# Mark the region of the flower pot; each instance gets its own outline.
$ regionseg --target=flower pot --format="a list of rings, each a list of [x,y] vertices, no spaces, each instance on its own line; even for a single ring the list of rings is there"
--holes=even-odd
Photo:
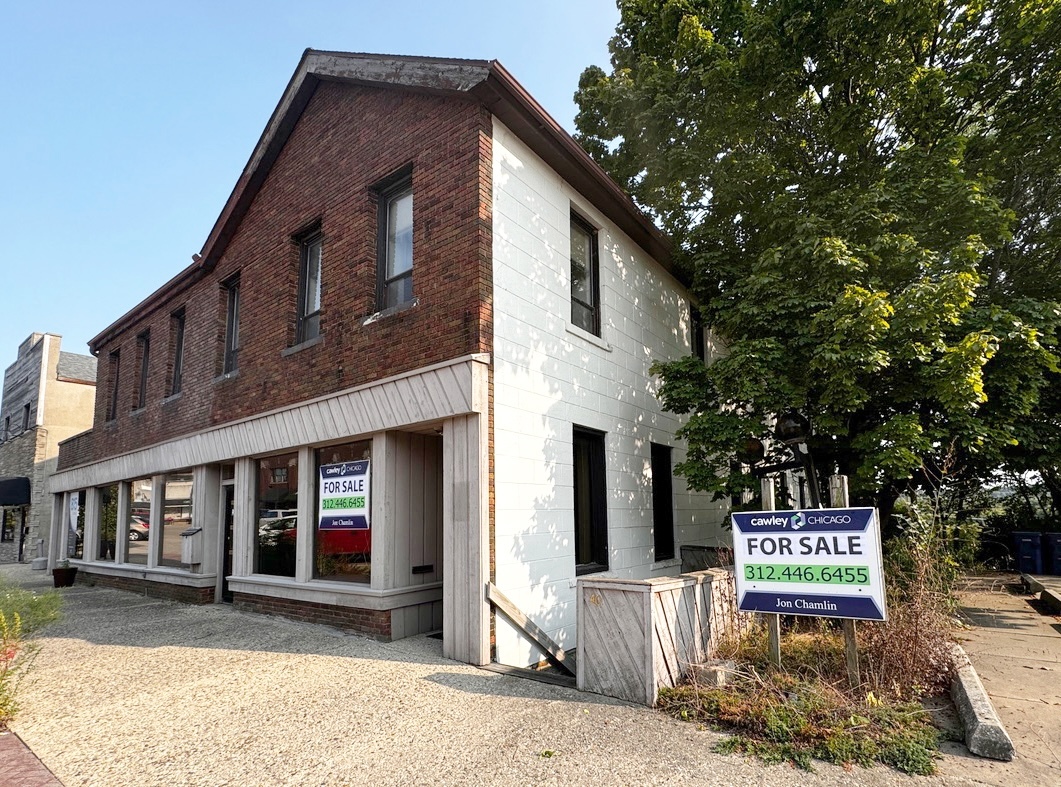
[[[52,570],[53,580],[53,585],[55,588],[66,587],[70,587],[74,585],[75,580],[78,569],[77,567],[69,567],[65,568],[56,568]]]

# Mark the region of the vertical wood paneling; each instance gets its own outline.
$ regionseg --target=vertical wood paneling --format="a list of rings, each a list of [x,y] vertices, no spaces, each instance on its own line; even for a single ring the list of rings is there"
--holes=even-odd
[[[409,511],[409,534],[408,567],[406,575],[406,583],[419,585],[424,583],[424,574],[412,575],[412,566],[424,564],[425,504],[425,479],[426,475],[424,447],[425,439],[424,435],[409,435],[410,454],[408,487]]]
[[[316,522],[316,507],[317,475],[315,451],[309,447],[303,447],[298,452],[297,508],[298,524],[296,535],[296,550],[295,581],[304,582],[311,580],[314,571],[313,558],[313,544],[314,528],[310,525]]]
[[[685,574],[682,578],[659,578],[643,580],[605,580],[585,579],[578,581],[578,685],[580,689],[650,705],[655,703],[659,688],[676,685],[687,673],[690,665],[701,662],[707,653],[711,624],[711,577]]]
[[[389,529],[394,549],[392,556],[392,570],[395,586],[405,585],[410,577],[410,553],[411,529],[415,526],[411,519],[411,500],[416,494],[412,481],[412,435],[402,432],[390,432],[393,439],[393,468],[388,486],[394,497],[393,514]]]
[[[457,417],[485,410],[489,359],[485,356],[472,356],[452,363],[425,369],[416,374],[401,376],[240,421],[223,424],[204,431],[54,474],[50,481],[50,489],[55,493],[95,486],[104,486],[118,481],[218,462],[230,462],[240,457],[279,451],[326,440],[372,434],[387,429]]]
[[[485,599],[485,587],[488,576],[488,524],[486,520],[486,478],[487,456],[485,418],[477,415],[445,421],[443,441],[443,474],[448,494],[443,507],[443,600],[443,652],[447,657],[473,664],[483,664],[489,661],[489,612]]]

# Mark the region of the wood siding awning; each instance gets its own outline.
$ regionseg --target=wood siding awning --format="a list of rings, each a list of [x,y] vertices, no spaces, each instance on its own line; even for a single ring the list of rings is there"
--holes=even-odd
[[[30,504],[30,480],[26,477],[5,477],[0,479],[0,506],[22,506]]]

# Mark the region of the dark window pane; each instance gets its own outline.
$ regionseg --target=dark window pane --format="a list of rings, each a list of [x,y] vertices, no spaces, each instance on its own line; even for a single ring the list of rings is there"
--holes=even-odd
[[[604,437],[602,433],[576,427],[573,432],[575,543],[576,573],[581,574],[605,570],[608,566],[607,525],[607,503],[606,498]]]
[[[412,276],[408,276],[392,281],[385,285],[385,290],[383,308],[388,308],[412,300]]]
[[[115,557],[115,552],[117,529],[117,511],[119,495],[119,488],[117,484],[100,489],[100,522],[98,538],[96,559],[102,561],[113,561]]]
[[[671,447],[652,443],[651,448],[652,492],[653,510],[654,556],[656,561],[675,558]]]
[[[590,333],[596,333],[595,314],[593,310],[583,304],[572,301],[572,323],[578,327]]]

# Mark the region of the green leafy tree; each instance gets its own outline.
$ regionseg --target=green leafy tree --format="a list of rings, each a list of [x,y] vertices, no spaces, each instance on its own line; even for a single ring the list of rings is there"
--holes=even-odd
[[[1057,120],[1061,115],[1061,8],[1054,0],[959,2],[948,0],[619,0],[621,19],[611,43],[612,72],[590,66],[580,80],[578,128],[583,145],[675,239],[675,256],[691,274],[702,314],[726,350],[708,367],[694,358],[658,364],[663,404],[690,417],[683,433],[691,450],[680,470],[694,487],[728,496],[752,483],[731,461],[750,437],[768,438],[770,415],[796,407],[813,421],[812,449],[820,467],[852,476],[854,495],[889,512],[897,496],[919,483],[924,472],[957,455],[966,473],[983,473],[1005,461],[1035,465],[1030,441],[1046,444],[1057,431],[1057,387],[1056,328],[1058,323],[1061,156]]]

